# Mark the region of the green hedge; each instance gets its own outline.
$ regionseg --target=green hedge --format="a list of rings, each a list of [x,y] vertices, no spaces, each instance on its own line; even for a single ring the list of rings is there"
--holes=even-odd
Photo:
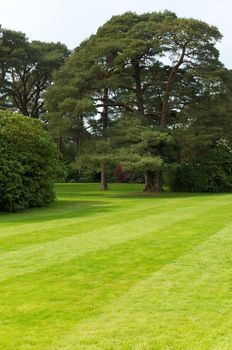
[[[34,207],[42,207],[53,201],[55,197],[53,186],[53,182],[56,163],[56,156],[55,147],[45,132],[41,123],[37,120],[17,114],[14,114],[7,111],[0,111],[0,211],[7,211],[11,212],[23,210]]]
[[[218,145],[213,149],[209,150],[206,154],[198,159],[192,160],[187,163],[182,165],[178,168],[174,182],[171,188],[176,191],[197,192],[232,192],[232,151],[228,146],[224,145]]]

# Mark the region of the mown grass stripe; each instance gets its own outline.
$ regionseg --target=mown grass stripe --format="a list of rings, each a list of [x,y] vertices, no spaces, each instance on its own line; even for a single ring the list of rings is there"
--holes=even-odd
[[[215,349],[229,349],[231,338],[231,332],[226,336],[228,324],[231,324],[232,305],[230,302],[232,295],[231,285],[232,275],[229,268],[232,263],[231,249],[232,241],[232,223],[184,255],[164,267],[150,277],[139,283],[121,297],[105,308],[101,316],[93,317],[81,323],[49,349],[54,350],[81,350],[94,349],[98,350],[115,349],[143,349],[145,345],[147,349],[200,349],[204,350]],[[221,311],[225,305],[229,306],[227,313]],[[225,348],[219,343],[223,341]]]
[[[105,228],[94,230],[77,235],[75,235],[42,244],[37,244],[11,252],[2,253],[0,256],[0,281],[13,275],[17,275],[22,273],[34,271],[48,265],[59,263],[60,261],[64,262],[86,253],[108,248],[113,245],[131,240],[150,232],[154,232],[172,224],[180,220],[192,217],[195,213],[192,213],[188,208],[172,210],[172,216],[166,221],[166,213],[154,216],[150,215],[145,218],[139,219]],[[181,219],[178,215],[181,210]]]
[[[143,349],[150,350],[219,350],[231,349],[232,341],[228,327],[232,318],[231,301],[231,259],[229,253],[232,243],[229,238],[221,245],[221,235],[215,233],[231,223],[232,195],[165,194],[157,197],[139,195],[127,190],[139,191],[136,186],[124,185],[112,185],[113,190],[105,194],[96,191],[96,185],[58,185],[60,202],[49,208],[29,211],[21,214],[0,215],[0,231],[2,235],[2,253],[0,261],[0,271],[2,266],[3,279],[0,285],[0,349],[9,350],[77,350],[81,349],[122,350]],[[201,245],[205,258],[199,262],[199,252]],[[214,234],[216,238],[213,244],[209,243]]]
[[[74,213],[70,219],[64,219],[48,220],[48,222],[41,222],[36,225],[35,223],[31,224],[23,225],[17,227],[11,226],[10,228],[0,227],[0,252],[16,250],[26,246],[37,243],[45,243],[50,241],[54,241],[60,238],[65,237],[72,236],[74,231],[76,235],[87,232],[93,228],[104,228],[112,226],[119,223],[133,221],[135,217],[138,218],[144,218],[152,214],[155,220],[156,215],[163,213],[167,213],[167,216],[176,215],[173,210],[184,206],[193,212],[197,209],[202,211],[206,208],[214,207],[214,209],[221,206],[229,206],[228,201],[222,200],[215,202],[211,200],[202,201],[200,207],[198,202],[187,200],[178,201],[171,199],[167,205],[166,201],[157,207],[157,203],[149,202],[144,202],[139,205],[133,206],[133,209],[129,208],[124,208],[119,211],[117,204],[113,209],[113,214],[103,210],[103,213],[98,213],[93,217],[84,217],[80,216],[78,211]],[[94,207],[85,207],[82,211],[92,211]],[[78,226],[78,230],[76,230],[77,224]]]

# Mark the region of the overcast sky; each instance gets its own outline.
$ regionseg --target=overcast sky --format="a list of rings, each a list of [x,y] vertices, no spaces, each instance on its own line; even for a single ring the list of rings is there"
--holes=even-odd
[[[179,17],[190,17],[203,20],[218,27],[223,36],[223,40],[218,46],[221,53],[221,60],[228,68],[232,68],[232,41],[231,37],[232,29],[232,0],[1,0],[1,6],[0,23],[4,27],[25,32],[30,39],[35,39],[43,41],[60,41],[64,43],[71,49],[77,46],[80,42],[96,32],[97,28],[101,25],[113,15],[121,14],[127,11],[133,11],[139,13],[157,11],[161,11],[166,9],[174,11]]]

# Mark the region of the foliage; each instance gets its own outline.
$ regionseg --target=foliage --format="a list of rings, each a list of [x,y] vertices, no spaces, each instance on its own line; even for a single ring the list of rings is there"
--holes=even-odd
[[[83,158],[81,161],[77,162],[70,163],[66,168],[67,168],[67,174],[65,180],[67,182],[77,182],[86,183],[99,182],[100,177],[97,171],[95,164],[88,160],[86,163]]]
[[[56,153],[53,145],[43,128],[40,122],[18,114],[13,114],[6,111],[1,111],[0,114],[0,211],[16,211],[23,210],[28,208],[44,206],[54,200],[53,181],[56,161],[55,157]]]
[[[172,156],[173,150],[175,147],[175,142],[173,138],[169,133],[158,128],[151,128],[147,123],[143,123],[141,119],[133,115],[129,115],[120,120],[114,127],[111,132],[111,139],[114,149],[114,156],[116,160],[121,166],[124,171],[128,171],[136,174],[141,177],[149,173],[150,174],[166,170],[173,161]],[[154,190],[152,187],[150,190]]]
[[[24,33],[14,31],[6,29],[0,28],[0,104],[1,108],[6,108],[14,111],[18,111],[25,115],[37,118],[45,112],[43,93],[51,83],[53,74],[63,63],[69,52],[66,46],[60,43],[49,43],[37,41],[29,42]]]
[[[97,159],[101,167],[102,188],[107,188],[106,172],[110,165],[108,148],[113,147],[112,127],[120,120],[129,114],[140,119],[142,124],[147,125],[147,130],[140,135],[144,140],[140,140],[136,146],[133,140],[128,143],[123,156],[123,147],[120,146],[121,158],[125,158],[123,166],[129,170],[141,173],[145,171],[146,187],[152,191],[157,187],[160,191],[162,187],[162,175],[167,157],[174,162],[178,159],[165,155],[165,148],[160,141],[166,134],[170,138],[173,131],[179,126],[188,127],[192,122],[184,111],[197,100],[206,101],[205,97],[212,95],[217,96],[223,89],[222,66],[218,59],[219,54],[214,44],[222,37],[217,28],[195,19],[178,18],[172,11],[139,14],[128,12],[122,15],[114,16],[98,29],[97,33],[86,40],[74,51],[54,77],[54,82],[46,92],[49,126],[55,126],[53,134],[61,153],[66,157],[64,144],[75,145],[76,157],[82,158],[82,154],[91,153],[91,157]],[[156,145],[149,144],[148,140],[151,135],[158,141]],[[175,153],[176,146],[174,142],[169,144],[169,152],[173,146],[172,157]],[[96,145],[90,149],[85,141],[89,139]],[[107,146],[100,148],[100,143]],[[75,156],[73,152],[73,161]]]
[[[215,45],[222,37],[217,28],[206,23],[192,18],[180,18],[173,12],[165,11],[140,14],[129,12],[113,17],[99,28],[96,33],[80,44],[70,55],[65,45],[57,43],[30,42],[23,33],[0,28],[0,106],[38,118],[42,117],[46,124],[46,128],[56,143],[60,165],[57,169],[57,179],[73,181],[92,181],[100,176],[102,189],[108,189],[107,181],[114,179],[114,170],[117,165],[138,178],[145,178],[145,191],[162,191],[164,177],[174,169],[177,162],[185,164],[208,152],[219,138],[226,137],[231,144],[232,121],[231,116],[231,103],[232,79],[231,72],[225,69],[219,60],[219,53]]]
[[[144,182],[143,176],[139,177],[138,174],[135,173],[130,171],[124,170],[120,164],[117,164],[114,169],[113,174],[117,183],[138,183]]]
[[[178,168],[175,180],[174,179],[173,189],[177,191],[198,192],[232,192],[232,151],[230,147],[222,140],[219,141],[215,147],[199,158],[188,162],[182,165]]]

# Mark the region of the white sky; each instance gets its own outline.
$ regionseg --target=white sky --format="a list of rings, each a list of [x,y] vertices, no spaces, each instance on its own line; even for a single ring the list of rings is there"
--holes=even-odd
[[[139,13],[157,11],[161,11],[167,9],[173,11],[180,17],[190,17],[203,20],[210,24],[217,26],[224,37],[222,41],[218,46],[221,53],[221,60],[228,68],[232,68],[232,41],[231,37],[232,31],[232,0],[0,0],[1,7],[0,22],[3,27],[20,31],[25,32],[30,39],[35,39],[43,41],[59,41],[64,43],[71,49],[77,46],[80,42],[96,32],[97,28],[114,15],[123,13],[127,11],[133,11]]]

